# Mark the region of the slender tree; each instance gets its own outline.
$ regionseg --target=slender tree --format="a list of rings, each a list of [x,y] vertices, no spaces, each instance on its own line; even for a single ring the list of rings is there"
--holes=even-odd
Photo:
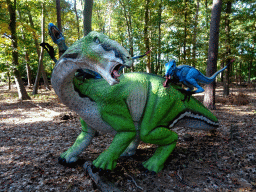
[[[32,33],[34,41],[34,42],[36,49],[38,57],[38,61],[40,61],[40,49],[37,37],[37,33],[36,35],[34,24],[30,10],[31,9],[27,9],[27,13],[29,18],[29,22],[32,29],[33,29]],[[44,83],[46,90],[50,90],[50,88],[47,77],[45,71],[44,65],[42,65],[42,69],[41,72],[44,82]]]
[[[60,0],[56,0],[56,5],[57,19],[57,25],[58,29],[62,32],[62,28],[61,17],[61,9]],[[59,56],[60,58],[62,54],[63,54],[59,49]]]
[[[23,42],[24,42],[25,53],[26,69],[27,75],[28,87],[31,87],[32,85],[31,74],[30,61],[29,57],[28,50],[26,42],[27,42],[26,34],[23,29],[23,26],[21,29]],[[22,22],[23,19],[22,14],[20,10],[18,8],[19,17]]]
[[[184,53],[183,58],[186,63],[186,51],[187,37],[187,18],[188,14],[187,12],[188,6],[187,8],[188,4],[187,6],[187,0],[185,0],[184,13],[184,35],[183,50],[183,55]]]
[[[43,56],[44,50],[42,46],[41,48],[39,60],[38,69],[36,79],[34,85],[33,91],[32,93],[33,95],[38,94],[39,81],[41,76],[41,74],[43,67]],[[44,26],[45,24],[44,7],[44,2],[42,2],[42,12],[41,29],[41,36],[42,42],[44,42],[45,36],[44,34],[45,32]]]
[[[196,12],[195,14],[194,21],[194,25],[193,40],[193,50],[192,55],[193,63],[193,67],[195,67],[196,63],[196,57],[197,41],[197,32],[198,20],[199,6],[200,0],[197,0]]]
[[[216,72],[217,68],[218,45],[219,39],[219,27],[221,11],[222,4],[222,0],[213,0],[212,11],[210,27],[210,37],[209,42],[208,55],[207,68],[206,75],[209,76],[213,75]],[[216,84],[214,81],[213,83],[206,85],[205,89],[204,102],[203,102],[206,107],[210,109],[215,109],[215,90]]]
[[[146,51],[149,51],[150,49],[149,33],[148,31],[149,21],[149,4],[150,0],[146,0],[145,9],[145,17],[144,32],[144,42],[146,47]],[[148,54],[147,57],[146,71],[147,73],[151,73],[151,54]]]
[[[62,32],[61,16],[61,11],[60,0],[56,0],[56,4],[57,18],[57,23],[58,29]]]
[[[78,1],[74,0],[74,9],[76,17],[77,29],[78,35],[78,39],[80,39],[80,32],[79,21],[79,17],[77,11],[77,2]]]
[[[123,11],[125,19],[127,26],[128,37],[129,43],[129,52],[132,57],[134,56],[133,39],[134,38],[133,35],[132,22],[131,15],[130,11],[128,7],[129,7],[129,3],[127,6],[126,1],[120,0],[119,1],[120,3],[123,8]],[[131,71],[133,71],[133,65]]]
[[[12,3],[11,0],[6,0],[9,12],[10,17],[10,21],[9,26],[11,32],[12,46],[12,57],[14,69],[14,76],[18,92],[19,100],[26,100],[30,99],[23,84],[19,70],[16,68],[19,66],[18,59],[18,47],[16,29],[16,0],[14,0]]]
[[[231,8],[232,4],[231,1],[227,1],[225,24],[226,40],[226,60],[227,64],[229,64],[231,60],[230,56],[231,52],[231,48],[230,31],[230,18]],[[224,83],[223,96],[225,97],[229,95],[229,90],[230,78],[229,78],[231,66],[229,65],[227,69],[224,73]]]
[[[92,15],[93,4],[93,0],[85,0],[84,5],[84,9],[83,13],[84,17],[83,19],[84,23],[84,36],[85,36],[90,32],[92,31],[91,23]]]
[[[158,43],[157,47],[158,45],[157,52],[157,63],[155,71],[156,75],[161,65],[161,51],[162,53],[161,46],[161,26],[162,20],[161,22],[162,18],[162,9],[163,5],[162,4],[162,0],[160,0],[158,7],[158,40],[157,45]]]

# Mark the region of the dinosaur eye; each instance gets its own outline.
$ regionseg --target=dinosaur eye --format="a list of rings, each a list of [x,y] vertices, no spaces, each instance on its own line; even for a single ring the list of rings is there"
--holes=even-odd
[[[98,37],[94,37],[93,41],[99,44],[100,42],[99,38]]]

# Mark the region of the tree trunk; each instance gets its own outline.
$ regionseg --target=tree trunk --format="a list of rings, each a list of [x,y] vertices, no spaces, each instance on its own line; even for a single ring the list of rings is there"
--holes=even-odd
[[[7,71],[8,83],[8,90],[11,90],[11,78],[10,73],[11,72]]]
[[[209,25],[208,22],[209,24],[208,15],[208,10],[207,12],[208,8],[208,0],[205,0],[206,16],[206,28],[209,29]]]
[[[39,46],[37,39],[37,35],[36,34],[34,25],[32,17],[30,10],[29,8],[27,11],[27,12],[29,19],[30,25],[33,30],[32,33],[34,41],[36,48],[36,50],[39,58],[40,55],[40,51]]]
[[[20,100],[26,100],[30,99],[23,84],[20,74],[17,68],[19,64],[18,61],[18,46],[17,42],[16,25],[16,0],[14,0],[14,2],[13,4],[10,0],[6,0],[7,3],[10,16],[10,21],[9,28],[11,32],[12,46],[12,56],[14,68],[14,76],[17,88],[19,99]]]
[[[78,35],[78,39],[80,39],[80,34],[79,21],[79,16],[78,15],[76,5],[77,7],[76,0],[74,0],[74,8],[76,17],[77,27]]]
[[[29,56],[26,50],[25,55],[26,65],[26,69],[28,81],[28,87],[31,87],[32,86],[31,71],[30,64],[29,66],[30,61]]]
[[[185,7],[184,14],[185,12],[184,19],[184,37],[183,50],[183,55],[184,53],[183,58],[185,63],[186,61],[186,45],[187,31],[187,0],[185,0]]]
[[[35,45],[38,56],[38,60],[40,60],[40,49],[39,44],[37,38],[37,36],[35,30],[32,31],[34,32],[32,32]],[[44,66],[43,64],[42,69],[41,71],[44,82],[44,83],[46,90],[50,90],[50,88],[46,75],[44,67]],[[30,25],[32,29],[35,29],[31,13],[29,9],[28,10],[27,15],[28,13]]]
[[[43,69],[43,54],[44,50],[42,46],[41,48],[39,60],[38,69],[36,79],[34,85],[33,91],[32,93],[33,95],[38,94],[39,81],[41,76],[41,73]],[[44,11],[44,1],[42,4],[42,13],[41,28],[41,34],[42,42],[44,42],[44,31],[45,33],[44,26],[45,22]]]
[[[84,9],[83,13],[84,17],[83,19],[84,23],[84,36],[85,36],[90,32],[92,31],[91,25],[92,15],[93,4],[93,0],[85,0],[84,5]]]
[[[150,0],[146,0],[145,9],[145,17],[144,32],[144,42],[146,47],[146,51],[149,51],[150,50],[149,39],[148,29],[149,21],[149,4]],[[147,57],[146,71],[147,73],[151,73],[151,60],[150,62],[151,57],[150,55],[152,54],[148,54]]]
[[[248,81],[247,79],[248,86],[251,82],[251,69],[253,62],[253,58],[251,58],[251,59],[248,63]]]
[[[31,87],[32,86],[31,75],[31,71],[29,63],[30,63],[29,55],[26,48],[27,47],[26,43],[27,41],[25,31],[24,33],[23,29],[21,29],[22,33],[22,38],[24,42],[24,46],[26,51],[25,52],[26,69],[27,75],[28,87]],[[21,21],[23,20],[20,10],[18,10],[19,16]]]
[[[60,0],[56,0],[56,5],[57,19],[57,25],[58,29],[62,32],[61,16],[61,11]],[[59,59],[61,57],[63,53],[59,50]]]
[[[197,6],[194,20],[195,24],[194,26],[193,41],[193,50],[192,55],[193,63],[193,67],[197,66],[196,65],[196,57],[197,41],[197,32],[198,18],[199,8],[199,4],[200,0],[197,0]]]
[[[225,26],[226,37],[227,35],[226,44],[226,58],[227,58],[226,62],[228,62],[225,64],[229,64],[231,60],[229,57],[231,53],[230,30],[230,21],[229,17],[231,12],[231,3],[229,0],[227,3],[226,13]],[[223,96],[226,97],[229,95],[229,88],[230,80],[229,76],[231,67],[230,65],[225,72],[224,70],[224,80],[223,85],[224,87],[223,92]]]
[[[160,60],[161,54],[161,27],[162,11],[162,0],[160,0],[159,6],[158,9],[158,47],[157,52],[158,50],[157,55],[157,63],[155,71],[155,73],[156,75],[160,67],[161,63],[161,58]]]
[[[62,32],[61,16],[61,11],[60,0],[56,0],[56,4],[57,18],[57,23],[58,29]]]
[[[209,76],[213,75],[216,72],[217,68],[218,45],[219,39],[219,28],[220,18],[221,12],[222,0],[213,0],[212,13],[210,27],[210,37],[209,42],[208,55],[207,68],[206,75]],[[205,106],[209,109],[215,109],[215,90],[216,84],[214,81],[213,83],[206,85],[205,89],[204,102],[203,102]]]
[[[119,0],[120,3],[122,7],[123,7],[125,20],[127,25],[127,29],[129,42],[129,52],[132,58],[134,55],[133,46],[133,42],[132,27],[132,21],[130,13],[130,12],[129,8],[127,12],[127,5],[121,0]],[[134,67],[132,66],[131,70],[132,72],[134,71]]]

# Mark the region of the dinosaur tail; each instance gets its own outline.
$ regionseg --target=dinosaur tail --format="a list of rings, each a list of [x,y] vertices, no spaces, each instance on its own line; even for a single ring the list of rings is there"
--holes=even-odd
[[[226,66],[215,73],[210,77],[207,77],[202,74],[201,75],[200,77],[197,81],[200,83],[208,84],[211,83],[216,79],[217,75],[224,71],[228,66],[229,65]]]
[[[169,126],[172,127],[185,127],[195,129],[207,130],[211,130],[216,129],[219,125],[218,118],[217,120],[216,116],[201,103],[193,97],[191,96],[190,100],[189,101],[184,103],[186,107],[172,122],[170,122]]]
[[[232,59],[226,66],[215,73],[210,77],[207,77],[202,74],[201,76],[202,77],[198,79],[198,82],[201,83],[207,84],[211,83],[216,79],[217,75],[224,71],[229,65],[235,61],[235,59]]]

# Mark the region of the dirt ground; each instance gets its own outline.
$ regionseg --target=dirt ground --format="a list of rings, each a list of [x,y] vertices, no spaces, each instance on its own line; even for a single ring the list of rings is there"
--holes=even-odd
[[[142,162],[152,156],[156,146],[142,143],[133,157],[119,159],[117,167],[107,178],[113,187],[122,191],[154,192],[159,191],[169,192],[188,191],[256,191],[256,156],[255,152],[256,136],[256,90],[255,85],[250,87],[243,87],[233,86],[230,90],[232,95],[228,98],[222,98],[222,87],[217,87],[216,109],[212,111],[218,118],[221,124],[215,133],[181,128],[174,128],[179,136],[177,147],[168,159],[163,170],[156,175],[150,175],[139,169]],[[112,136],[100,134],[94,138],[91,145],[82,153],[80,164],[74,168],[68,168],[58,164],[58,156],[71,146],[80,132],[80,123],[77,115],[60,103],[53,91],[47,91],[40,89],[40,94],[29,101],[18,102],[15,89],[8,91],[6,86],[0,86],[0,191],[84,191],[88,192],[99,191],[98,187],[86,173],[83,167],[83,162],[92,161],[112,142]],[[202,101],[203,94],[195,96]]]

